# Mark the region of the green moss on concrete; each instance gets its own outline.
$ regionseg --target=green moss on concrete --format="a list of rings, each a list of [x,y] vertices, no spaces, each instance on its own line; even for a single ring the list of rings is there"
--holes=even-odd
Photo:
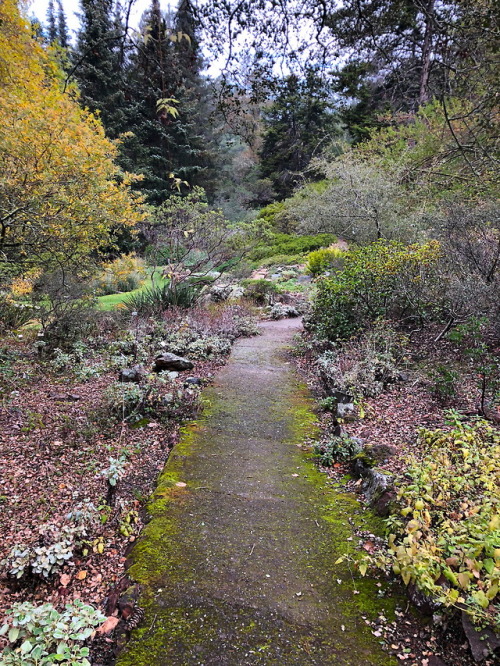
[[[264,414],[255,414],[257,432],[260,417],[264,431],[274,420],[287,423],[275,442],[263,447],[259,470],[261,486],[251,485],[252,492],[274,487],[285,503],[290,498],[300,498],[293,511],[281,511],[279,526],[269,514],[270,536],[287,534],[286,546],[293,550],[296,569],[305,588],[299,597],[293,589],[270,588],[269,594],[279,611],[274,611],[265,603],[260,607],[247,592],[243,578],[237,600],[204,582],[205,540],[208,555],[213,544],[224,567],[240,554],[231,550],[240,530],[246,529],[245,519],[217,543],[213,534],[202,532],[206,513],[199,511],[205,492],[221,501],[214,504],[222,514],[226,509],[224,487],[224,456],[246,456],[245,449],[233,449],[232,437],[222,429],[242,415],[247,420],[253,399],[259,405],[259,396],[209,391],[210,409],[198,423],[187,426],[164,469],[148,507],[152,519],[133,550],[130,576],[144,587],[139,604],[146,612],[144,623],[133,634],[133,639],[118,661],[118,666],[159,666],[165,664],[204,663],[213,658],[214,650],[222,651],[228,663],[281,665],[304,663],[305,654],[321,664],[391,666],[396,660],[383,652],[362,618],[382,613],[391,619],[397,599],[379,599],[377,583],[368,577],[361,578],[346,561],[334,564],[340,556],[358,557],[353,527],[380,534],[382,523],[363,509],[355,498],[335,490],[314,463],[312,454],[303,448],[304,442],[318,436],[317,418],[313,410],[314,404],[305,386],[298,385],[290,372],[285,387],[278,383]],[[331,600],[331,623],[327,628],[319,622],[291,621],[315,603],[305,586],[310,584],[320,599]],[[243,562],[251,576],[261,567],[252,547]],[[239,506],[245,508],[245,494],[235,503],[234,494],[239,489],[231,489],[229,509]],[[282,563],[278,551],[275,561],[268,559],[266,566],[279,572]],[[296,524],[305,525],[306,533],[296,532]],[[237,458],[228,469],[233,474],[238,464]],[[241,484],[244,491],[246,480],[242,474]],[[210,471],[203,475],[204,462]],[[263,569],[262,586],[267,585]]]

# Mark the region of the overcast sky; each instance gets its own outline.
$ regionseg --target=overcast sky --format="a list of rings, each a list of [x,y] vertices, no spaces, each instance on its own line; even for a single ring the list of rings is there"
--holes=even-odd
[[[62,0],[63,5],[69,28],[73,36],[79,26],[79,21],[76,15],[80,9],[79,0]],[[32,0],[28,14],[29,16],[33,15],[45,24],[46,17],[49,0]],[[151,4],[151,0],[134,0],[131,15],[131,26],[136,27],[142,14]],[[160,0],[161,9],[167,10],[168,6],[176,4],[175,2],[169,2],[166,0]],[[57,1],[54,0],[54,4],[57,9]]]

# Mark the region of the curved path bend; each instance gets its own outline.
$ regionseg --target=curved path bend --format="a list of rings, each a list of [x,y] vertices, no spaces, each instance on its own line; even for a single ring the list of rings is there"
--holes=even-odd
[[[284,352],[301,325],[298,319],[264,323],[259,337],[237,341],[228,364],[219,372],[214,385],[203,393],[208,405],[199,423],[188,426],[171,454],[149,507],[152,517],[134,549],[130,576],[142,586],[139,604],[147,614],[120,657],[117,666],[241,666],[252,665],[389,666],[396,663],[381,647],[364,620],[383,610],[373,581],[353,579],[347,565],[334,563],[352,544],[352,524],[371,529],[356,501],[333,490],[300,445],[315,432],[311,398],[295,374]]]

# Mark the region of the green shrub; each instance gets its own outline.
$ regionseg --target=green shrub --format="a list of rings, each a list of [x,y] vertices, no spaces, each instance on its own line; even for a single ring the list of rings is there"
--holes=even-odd
[[[259,304],[265,304],[272,300],[272,296],[278,292],[278,288],[276,284],[268,280],[262,279],[256,280],[244,280],[242,283],[245,288],[245,295]]]
[[[108,295],[118,293],[131,291],[141,286],[145,278],[145,266],[144,261],[133,254],[128,254],[117,258],[113,261],[104,264],[102,273],[94,283],[96,289],[99,295]]]
[[[95,628],[105,620],[105,615],[92,607],[78,600],[66,605],[62,612],[57,611],[51,603],[36,606],[29,602],[17,603],[7,612],[7,621],[0,630],[0,635],[7,637],[8,645],[2,652],[2,665],[7,666],[46,666],[54,664],[89,666],[89,649],[82,645],[92,634]]]
[[[457,391],[457,384],[459,377],[459,373],[443,365],[439,365],[431,372],[431,379],[433,383],[432,390],[436,397],[443,402],[450,400],[456,397]]]
[[[319,464],[326,467],[331,467],[334,462],[349,460],[361,450],[362,446],[359,440],[352,438],[347,435],[335,436],[329,440],[315,445],[314,450],[319,457]]]
[[[333,267],[338,266],[345,252],[338,248],[323,248],[312,252],[307,257],[307,261],[306,270],[315,277],[320,275]]]
[[[318,281],[311,322],[313,328],[320,337],[332,340],[347,339],[376,319],[421,320],[436,296],[429,293],[435,283],[433,269],[439,256],[439,244],[434,241],[422,244],[405,245],[396,241],[381,240],[368,245],[345,252],[344,268],[332,277],[322,277]]]
[[[9,295],[0,293],[0,332],[4,332],[14,330],[19,328],[25,324],[33,318],[34,312],[32,304],[22,301],[18,301],[14,299]]]
[[[252,260],[259,260],[278,255],[297,255],[306,253],[335,243],[337,239],[333,234],[326,233],[314,235],[306,235],[302,236],[282,233],[276,233],[270,235],[266,240],[265,244],[257,246],[249,255]]]
[[[187,281],[176,283],[170,281],[164,284],[153,284],[152,286],[130,295],[124,302],[123,305],[130,313],[134,312],[142,316],[159,316],[166,310],[173,307],[189,308],[196,302],[200,289],[199,285],[191,284]]]
[[[482,419],[468,424],[454,412],[450,412],[451,430],[419,430],[419,445],[423,450],[423,456],[411,455],[408,460],[409,466],[396,480],[399,513],[387,519],[390,533],[386,550],[376,556],[367,557],[369,563],[400,575],[406,585],[413,583],[419,590],[447,606],[465,610],[474,622],[491,624],[500,630],[500,485],[500,432]]]

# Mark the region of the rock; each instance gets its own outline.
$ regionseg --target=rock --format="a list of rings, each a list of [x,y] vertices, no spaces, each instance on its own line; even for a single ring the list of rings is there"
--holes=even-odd
[[[393,456],[394,456],[397,451],[396,447],[388,444],[374,444],[372,445],[366,445],[365,451],[375,462],[379,464],[384,462]]]
[[[308,275],[301,275],[296,278],[298,283],[302,283],[304,284],[309,283],[312,281],[312,277]]]
[[[167,373],[168,378],[173,381],[174,380],[179,376],[179,372],[175,371],[172,371]]]
[[[299,313],[296,308],[290,305],[286,305],[281,303],[277,303],[273,305],[269,312],[269,318],[276,320],[286,318],[298,317]]]
[[[166,371],[183,371],[192,369],[194,365],[191,361],[187,359],[168,352],[162,352],[157,355],[154,362],[153,369],[155,372]]]
[[[228,300],[237,300],[241,298],[245,295],[245,290],[242,286],[236,285],[231,288],[231,291],[229,295]]]
[[[353,465],[353,473],[357,476],[363,478],[362,490],[366,500],[371,505],[375,505],[378,499],[382,497],[384,493],[392,491],[393,478],[391,474],[382,470],[379,470],[374,467],[375,462],[365,450],[364,450],[354,458]]]
[[[197,377],[187,377],[184,382],[184,386],[193,385],[197,386],[201,386],[202,382],[201,378]]]
[[[462,625],[466,635],[475,661],[480,662],[489,657],[493,656],[494,652],[500,648],[500,637],[492,629],[488,628],[482,629],[474,625],[466,612],[462,611]]]
[[[120,370],[119,377],[119,381],[127,383],[139,383],[144,377],[144,370],[141,366],[137,365],[130,368],[124,368]]]
[[[354,403],[348,402],[350,403],[345,403],[339,402],[336,407],[336,417],[345,420],[354,420],[356,417],[356,411]]]

